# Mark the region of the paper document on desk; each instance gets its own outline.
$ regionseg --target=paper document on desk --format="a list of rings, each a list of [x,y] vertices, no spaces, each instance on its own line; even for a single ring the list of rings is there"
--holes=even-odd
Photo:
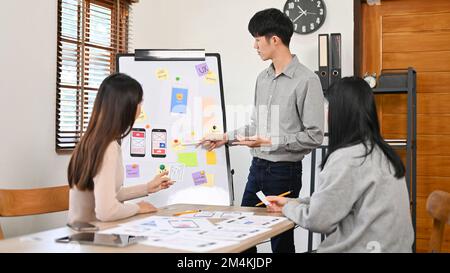
[[[218,227],[214,229],[196,232],[193,233],[204,238],[208,238],[220,240],[227,240],[225,241],[231,240],[240,241],[245,240],[260,234],[270,231],[270,228],[249,227],[243,226],[223,225]]]
[[[212,218],[227,219],[236,218],[242,216],[250,216],[254,214],[253,212],[247,212],[227,211],[201,211],[199,212],[180,215],[179,217],[188,218]]]
[[[144,229],[152,229],[175,230],[206,230],[211,229],[215,227],[211,222],[206,219],[189,219],[178,217],[155,216],[151,216],[146,218],[122,224],[120,225],[127,227],[137,226]]]
[[[159,247],[165,247],[180,250],[194,252],[207,252],[216,250],[221,248],[230,246],[239,243],[236,241],[226,241],[200,237],[196,236],[186,236],[180,235],[178,236],[174,236],[167,238],[156,239],[152,239],[140,242],[140,244]]]
[[[264,228],[270,227],[288,219],[285,217],[263,216],[254,215],[252,216],[243,216],[236,218],[231,219],[220,222],[219,225],[233,225],[237,226],[258,227],[266,227]]]
[[[150,228],[140,225],[120,225],[116,227],[104,230],[97,232],[104,234],[120,234],[136,236],[145,236],[150,239],[166,238],[171,236],[178,235],[182,232],[177,230],[159,229]]]

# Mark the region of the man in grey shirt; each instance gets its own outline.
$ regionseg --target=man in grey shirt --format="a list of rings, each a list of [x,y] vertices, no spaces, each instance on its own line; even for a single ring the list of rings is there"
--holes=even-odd
[[[254,206],[260,201],[255,194],[261,190],[267,195],[278,195],[290,191],[289,197],[297,198],[301,188],[302,160],[311,150],[320,145],[323,139],[324,107],[324,99],[320,82],[316,74],[300,63],[297,57],[290,52],[289,47],[290,40],[293,34],[293,25],[289,18],[278,9],[266,9],[255,14],[249,23],[248,29],[255,39],[254,47],[263,61],[272,60],[272,64],[259,74],[256,82],[255,95],[255,107],[249,124],[237,130],[225,133],[221,141],[205,138],[202,142],[205,147],[211,150],[227,143],[235,145],[244,145],[250,147],[253,158],[241,206]],[[272,238],[272,252],[295,252],[293,229]]]

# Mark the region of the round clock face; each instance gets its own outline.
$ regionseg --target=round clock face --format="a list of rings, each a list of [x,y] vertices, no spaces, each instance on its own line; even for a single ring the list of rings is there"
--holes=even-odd
[[[285,4],[284,9],[284,13],[290,18],[293,23],[294,29],[295,32],[301,34],[308,34],[313,32],[320,28],[324,22],[326,17],[326,8],[323,0],[288,0]]]

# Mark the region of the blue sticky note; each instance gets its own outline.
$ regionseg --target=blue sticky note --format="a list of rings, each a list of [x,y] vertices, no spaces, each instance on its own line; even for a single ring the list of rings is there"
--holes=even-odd
[[[186,113],[187,105],[187,103],[188,89],[178,88],[172,88],[171,110],[171,112],[176,113]]]

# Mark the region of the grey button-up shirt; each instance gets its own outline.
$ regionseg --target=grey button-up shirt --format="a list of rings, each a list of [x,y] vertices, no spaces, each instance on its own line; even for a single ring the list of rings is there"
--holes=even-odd
[[[305,155],[322,143],[324,127],[324,97],[318,76],[298,61],[294,54],[292,60],[287,66],[282,73],[276,76],[273,64],[259,74],[256,82],[255,95],[255,102],[250,124],[236,130],[227,133],[230,144],[239,136],[253,136],[270,137],[273,145],[269,147],[251,148],[251,154],[256,157],[274,162],[283,161],[297,162],[303,159]]]

